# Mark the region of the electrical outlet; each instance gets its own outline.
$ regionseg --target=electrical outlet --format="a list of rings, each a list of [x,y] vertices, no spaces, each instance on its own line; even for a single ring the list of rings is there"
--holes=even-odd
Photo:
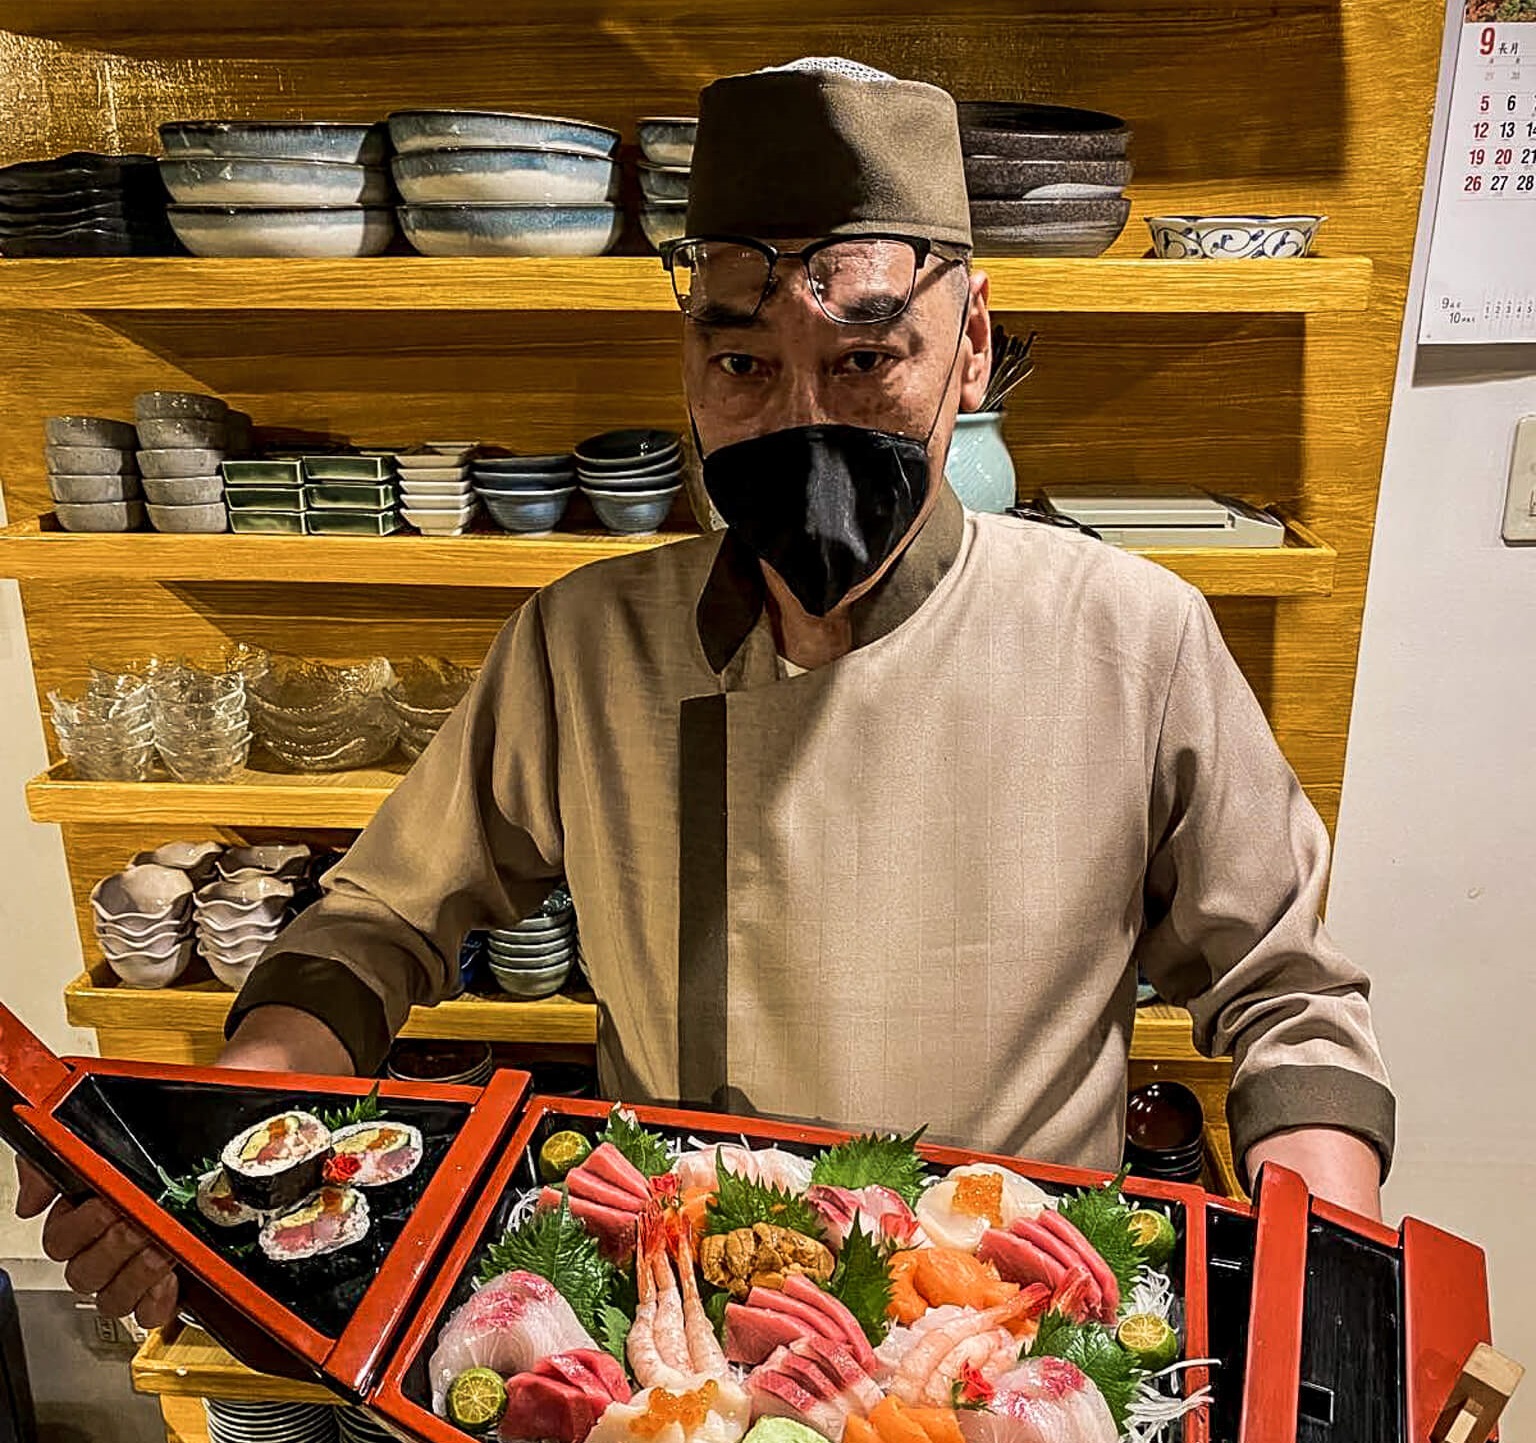
[[[1502,534],[1506,543],[1536,543],[1536,415],[1523,417],[1517,424],[1512,452]]]

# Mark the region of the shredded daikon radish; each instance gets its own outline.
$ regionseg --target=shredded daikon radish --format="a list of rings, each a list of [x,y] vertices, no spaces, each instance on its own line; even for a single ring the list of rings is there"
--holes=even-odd
[[[1170,1322],[1176,1299],[1171,1279],[1164,1273],[1143,1265],[1133,1288],[1123,1303],[1121,1310],[1122,1315],[1141,1314],[1152,1314]]]
[[[1219,1359],[1194,1359],[1181,1361],[1143,1380],[1138,1393],[1128,1407],[1125,1443],[1166,1443],[1170,1436],[1169,1430],[1185,1417],[1206,1406],[1211,1401],[1211,1389],[1206,1385],[1187,1397],[1174,1396],[1162,1391],[1158,1386],[1160,1380],[1174,1380],[1179,1373],[1190,1368],[1218,1366]]]

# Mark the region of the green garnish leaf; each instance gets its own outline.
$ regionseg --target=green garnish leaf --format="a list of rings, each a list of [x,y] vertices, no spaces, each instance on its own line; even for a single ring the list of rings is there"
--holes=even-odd
[[[1116,1178],[1098,1188],[1079,1191],[1062,1199],[1059,1210],[1061,1216],[1076,1227],[1104,1260],[1116,1278],[1122,1299],[1129,1296],[1145,1263],[1144,1253],[1135,1241],[1129,1225],[1133,1209],[1126,1205],[1119,1194],[1127,1173],[1124,1169]]]
[[[717,1336],[723,1343],[724,1336],[726,1309],[732,1298],[728,1290],[718,1289],[709,1292],[703,1299],[704,1309],[714,1327]]]
[[[663,1137],[642,1127],[634,1116],[621,1107],[615,1107],[610,1114],[607,1125],[597,1139],[598,1144],[609,1143],[621,1153],[647,1178],[660,1176],[670,1171],[673,1163],[672,1153]]]
[[[1109,1329],[1097,1323],[1076,1324],[1059,1312],[1051,1311],[1041,1319],[1038,1332],[1026,1355],[1032,1357],[1050,1356],[1062,1358],[1075,1364],[1104,1396],[1118,1429],[1123,1432],[1126,1426],[1127,1412],[1146,1374],[1133,1355],[1119,1344]]]
[[[924,1165],[915,1148],[926,1129],[920,1128],[905,1139],[898,1135],[863,1134],[820,1154],[815,1161],[812,1177],[813,1184],[857,1189],[870,1185],[881,1185],[895,1191],[911,1206],[915,1206],[923,1190]]]
[[[206,1158],[190,1172],[174,1178],[156,1163],[155,1167],[162,1183],[163,1190],[157,1201],[182,1209],[189,1208],[195,1204],[198,1188],[203,1177],[220,1166],[216,1159]]]
[[[761,1222],[791,1229],[818,1241],[823,1237],[823,1224],[818,1213],[805,1199],[785,1191],[755,1183],[727,1171],[717,1150],[716,1156],[717,1192],[707,1205],[706,1229],[709,1234],[728,1233]]]
[[[560,1291],[589,1335],[601,1336],[600,1310],[610,1303],[615,1274],[613,1266],[602,1255],[596,1241],[569,1211],[564,1192],[559,1209],[540,1211],[517,1228],[509,1229],[498,1242],[491,1244],[479,1271],[480,1281],[489,1282],[509,1271],[527,1271],[547,1279]]]
[[[844,1304],[857,1320],[872,1345],[878,1346],[884,1339],[891,1325],[889,1310],[892,1298],[892,1281],[886,1251],[860,1228],[854,1227],[846,1237],[832,1276],[824,1286],[825,1290]]]
[[[329,1130],[334,1131],[346,1127],[379,1120],[383,1113],[379,1105],[379,1084],[377,1080],[368,1094],[347,1109],[322,1113],[319,1118]]]
[[[611,1304],[604,1304],[598,1309],[596,1337],[601,1346],[607,1351],[623,1366],[626,1362],[626,1344],[632,1321],[631,1317],[619,1308]]]

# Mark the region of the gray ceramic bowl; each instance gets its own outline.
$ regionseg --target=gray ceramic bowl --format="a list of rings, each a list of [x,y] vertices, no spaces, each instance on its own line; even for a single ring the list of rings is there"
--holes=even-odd
[[[230,407],[221,397],[203,393],[164,391],[154,391],[139,394],[135,399],[135,414],[138,421],[157,419],[194,418],[219,421],[228,419]]]
[[[492,961],[489,968],[502,991],[519,1000],[538,1000],[555,994],[567,980],[572,964],[569,960],[551,968],[530,971],[504,969]]]
[[[442,148],[485,148],[536,147],[612,157],[622,140],[619,132],[579,120],[543,115],[475,110],[440,110],[414,109],[394,112],[388,118],[389,133],[396,150],[403,154]]]
[[[158,126],[161,142],[169,156],[193,155],[324,161],[378,166],[388,151],[388,131],[383,123],[365,124],[326,122],[266,122],[199,120],[168,123]]]
[[[506,255],[552,257],[603,255],[614,243],[622,230],[622,213],[616,205],[558,206],[483,203],[476,205],[401,206],[398,212],[406,238],[421,254],[433,256]]]
[[[506,531],[522,534],[543,534],[552,530],[563,517],[576,488],[569,486],[559,490],[508,492],[477,489],[477,493],[496,524]]]
[[[50,472],[70,476],[110,476],[135,474],[139,469],[133,451],[114,447],[98,447],[50,445],[45,447],[46,464]]]
[[[688,196],[691,167],[657,165],[647,161],[639,161],[637,168],[639,181],[643,198],[648,202],[686,202]]]
[[[533,919],[510,928],[492,929],[488,934],[488,940],[504,944],[515,945],[546,943],[572,936],[575,931],[574,916],[569,914],[564,919]]]
[[[152,506],[173,506],[208,505],[223,502],[224,484],[221,475],[213,475],[164,478],[146,478],[143,483],[144,495]]]
[[[623,493],[656,492],[681,484],[681,474],[679,464],[675,461],[660,470],[647,470],[633,475],[623,474],[584,474],[578,477],[578,484],[585,488],[591,488],[603,492]]]
[[[1128,160],[1035,160],[970,154],[964,162],[968,194],[972,200],[1033,198],[1038,199],[1110,198],[1117,196],[1131,178],[1132,166]]]
[[[61,528],[73,532],[122,532],[144,528],[146,520],[144,506],[139,499],[98,503],[82,504],[58,503],[54,509]]]
[[[533,936],[512,940],[499,933],[490,934],[486,944],[494,956],[503,961],[524,963],[563,956],[574,950],[574,931],[543,936]]]
[[[128,867],[99,881],[90,892],[90,902],[94,915],[121,925],[145,925],[161,921],[181,909],[193,895],[192,884],[185,872],[180,869],[149,864]]]
[[[575,470],[560,472],[532,472],[515,475],[474,473],[472,484],[475,490],[491,494],[513,493],[522,494],[538,491],[550,492],[564,490],[572,487],[578,482]]]
[[[232,990],[239,991],[259,961],[265,945],[247,961],[235,963],[223,960],[216,954],[208,954],[204,957],[210,969],[218,981]]]
[[[654,465],[670,459],[681,452],[680,434],[674,430],[651,428],[622,428],[587,437],[574,448],[573,454],[579,469],[594,471],[632,471],[643,465]]]
[[[160,162],[161,175],[175,202],[195,206],[328,207],[386,202],[392,196],[388,174],[381,168],[318,161],[204,157],[168,158]]]
[[[659,250],[662,245],[671,240],[681,239],[686,232],[687,201],[666,203],[648,203],[641,206],[639,218],[642,230],[648,241]]]
[[[991,101],[960,102],[957,106],[962,149],[966,155],[988,155],[1027,159],[1099,159],[1124,157],[1131,138],[1130,128],[1117,116],[1070,107]]]
[[[279,257],[346,258],[377,255],[387,248],[395,232],[393,216],[387,208],[344,206],[336,209],[192,206],[168,206],[169,221],[178,237],[194,255],[209,257]]]
[[[224,450],[227,432],[224,422],[195,418],[180,418],[147,419],[138,423],[138,435],[144,452],[166,449]]]
[[[973,236],[977,252],[983,256],[1090,257],[1100,255],[1111,246],[1123,230],[1130,211],[1130,201],[1123,199],[978,201],[971,206]]]
[[[116,958],[134,958],[144,961],[168,961],[180,951],[188,940],[188,931],[182,920],[174,921],[142,940],[133,940],[98,924],[96,938],[103,955],[110,961]]]
[[[212,841],[195,842],[173,841],[153,849],[136,854],[132,860],[133,865],[151,864],[185,871],[196,886],[212,879],[218,859],[224,851],[223,844]]]
[[[195,943],[189,940],[180,945],[169,959],[124,956],[109,958],[109,965],[125,986],[136,989],[160,989],[176,981],[186,969],[192,959]]]
[[[178,446],[170,448],[140,451],[137,458],[141,474],[145,477],[157,479],[191,477],[206,477],[217,473],[225,454],[223,450]]]
[[[137,433],[132,423],[104,418],[78,415],[49,417],[45,423],[46,442],[54,445],[115,448],[132,451],[137,445]]]
[[[611,479],[629,481],[678,472],[681,467],[681,452],[679,448],[659,454],[655,459],[646,458],[620,463],[602,464],[586,461],[579,463],[577,469],[582,481],[590,481],[601,486]]]
[[[573,470],[575,465],[573,453],[567,452],[541,454],[486,457],[475,458],[472,464],[476,473],[519,475],[527,473],[559,473]]]
[[[674,167],[691,167],[698,119],[690,117],[645,117],[638,121],[638,136],[645,160],[655,165]]]
[[[140,480],[136,474],[102,475],[58,475],[51,472],[48,477],[49,492],[55,502],[67,505],[93,505],[111,502],[135,501],[141,498]]]
[[[305,843],[284,844],[272,843],[229,848],[220,859],[219,872],[227,878],[234,872],[250,870],[275,876],[284,879],[294,879],[305,874],[315,857],[314,849]]]
[[[623,534],[650,534],[655,532],[671,511],[673,502],[682,486],[673,486],[661,491],[607,492],[583,485],[582,490],[588,498],[602,523],[612,531]]]
[[[483,201],[528,204],[586,205],[616,200],[620,175],[616,163],[604,157],[524,147],[499,149],[467,148],[422,151],[395,157],[391,168],[404,201],[413,204],[456,203]]]
[[[168,533],[221,533],[228,530],[228,517],[224,504],[220,501],[215,503],[179,505],[148,505],[147,510],[151,524],[156,531]]]

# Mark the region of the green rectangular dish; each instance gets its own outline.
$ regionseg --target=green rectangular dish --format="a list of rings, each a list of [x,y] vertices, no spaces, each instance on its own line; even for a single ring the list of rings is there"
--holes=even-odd
[[[393,485],[325,484],[308,484],[303,488],[309,509],[322,510],[384,511],[394,507],[397,499]]]
[[[224,461],[221,468],[227,485],[299,486],[303,480],[302,463],[296,459],[246,459]]]
[[[297,511],[264,510],[252,511],[231,510],[230,515],[230,527],[233,532],[248,534],[275,534],[304,535],[304,513]]]
[[[332,456],[321,455],[303,457],[304,477],[310,481],[342,481],[379,483],[393,479],[396,473],[393,459],[377,456]]]
[[[305,513],[304,522],[307,533],[313,535],[352,535],[387,536],[401,529],[401,521],[396,511],[313,510]]]
[[[257,511],[300,512],[306,509],[304,488],[237,486],[226,486],[225,497],[230,511]]]

